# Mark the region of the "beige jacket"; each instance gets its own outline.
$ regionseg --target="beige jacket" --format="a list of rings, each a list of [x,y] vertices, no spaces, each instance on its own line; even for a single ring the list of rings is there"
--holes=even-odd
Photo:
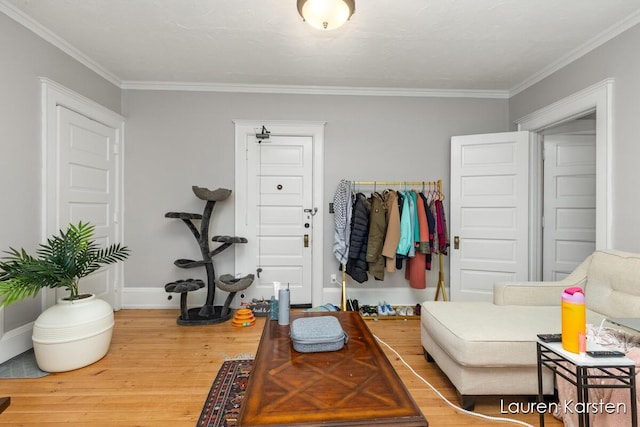
[[[392,190],[385,190],[382,194],[387,217],[387,228],[382,251],[382,255],[386,258],[386,271],[391,272],[396,271],[396,251],[400,238],[400,216],[398,204],[397,193]]]

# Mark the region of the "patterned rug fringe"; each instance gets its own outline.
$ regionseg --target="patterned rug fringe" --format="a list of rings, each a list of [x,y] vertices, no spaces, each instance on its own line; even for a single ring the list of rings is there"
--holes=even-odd
[[[252,360],[255,358],[253,354],[249,353],[239,353],[232,357],[230,356],[224,355],[224,359],[225,361],[234,360]]]

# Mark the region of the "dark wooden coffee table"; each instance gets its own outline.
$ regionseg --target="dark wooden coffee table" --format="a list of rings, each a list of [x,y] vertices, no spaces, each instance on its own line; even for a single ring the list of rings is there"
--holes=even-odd
[[[10,397],[0,397],[0,413],[1,413],[10,406],[11,401]]]
[[[279,326],[276,321],[267,320],[261,339],[242,405],[238,427],[277,426],[428,426],[428,423],[366,325],[358,312],[305,313],[293,312],[290,321],[300,317],[331,315],[337,317],[350,340],[341,351],[316,353],[299,353],[293,350],[289,336],[289,326]]]

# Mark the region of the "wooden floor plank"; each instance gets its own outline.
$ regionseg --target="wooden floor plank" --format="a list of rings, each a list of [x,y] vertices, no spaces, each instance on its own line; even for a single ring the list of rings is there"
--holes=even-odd
[[[259,317],[255,326],[243,328],[232,327],[230,322],[206,326],[180,326],[176,324],[177,310],[122,310],[117,312],[112,344],[106,357],[89,367],[64,373],[54,373],[40,379],[0,379],[0,396],[11,396],[11,404],[0,416],[0,425],[23,426],[41,425],[88,426],[195,426],[215,375],[225,358],[240,355],[255,355],[265,318]],[[426,362],[422,355],[419,320],[405,320],[366,321],[367,325],[374,334],[397,350],[403,359],[453,403],[457,403],[456,391],[435,364]],[[445,426],[497,426],[497,421],[486,420],[459,412],[448,405],[433,391],[419,379],[390,351],[383,346],[384,351],[432,427]],[[475,412],[500,417],[500,397],[487,397],[478,400]],[[509,418],[538,425],[538,415],[508,414]],[[549,415],[545,417],[546,426],[559,427],[563,424]],[[526,401],[526,398],[505,398],[504,402]]]

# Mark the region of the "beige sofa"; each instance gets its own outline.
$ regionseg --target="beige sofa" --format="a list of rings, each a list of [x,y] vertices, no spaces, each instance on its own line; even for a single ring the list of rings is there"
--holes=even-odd
[[[455,302],[427,301],[422,304],[421,321],[421,341],[427,360],[436,363],[457,389],[462,407],[473,410],[476,395],[537,395],[536,341],[538,333],[553,333],[561,331],[561,294],[563,289],[573,286],[581,286],[585,291],[588,324],[598,325],[607,317],[640,317],[640,255],[617,251],[596,251],[577,267],[575,271],[563,280],[555,282],[507,282],[494,284],[494,302]],[[543,387],[545,394],[554,394],[553,378],[550,372],[544,372]]]

